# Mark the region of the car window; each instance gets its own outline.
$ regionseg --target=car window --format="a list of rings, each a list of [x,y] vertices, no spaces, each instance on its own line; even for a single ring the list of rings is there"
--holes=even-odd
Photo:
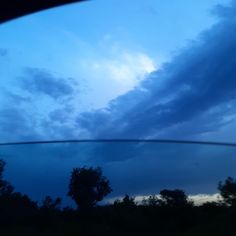
[[[235,3],[227,0],[206,0],[196,1],[180,0],[110,1],[100,0],[67,5],[26,16],[0,25],[0,156],[6,163],[6,176],[18,190],[37,200],[48,194],[65,198],[65,204],[72,204],[66,193],[70,172],[74,167],[91,166],[101,166],[113,185],[114,190],[109,199],[128,194],[140,197],[156,194],[163,188],[184,188],[188,194],[197,198],[201,194],[212,199],[216,198],[218,181],[234,174],[235,136],[235,53]]]

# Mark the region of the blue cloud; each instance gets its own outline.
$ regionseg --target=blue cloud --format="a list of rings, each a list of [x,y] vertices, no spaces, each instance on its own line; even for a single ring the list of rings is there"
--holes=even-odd
[[[62,124],[63,124],[69,121],[70,120],[70,116],[74,109],[73,108],[69,106],[66,106],[58,109],[56,109],[49,113],[49,117],[51,121],[51,122],[55,122],[56,121]]]
[[[28,112],[21,108],[16,106],[11,106],[13,107],[3,108],[0,111],[1,116],[0,117],[0,124],[1,142],[13,141],[26,140],[31,140],[40,139],[41,135],[38,133],[37,128],[38,128],[35,121],[34,122],[32,118]]]
[[[141,138],[152,137],[189,138],[198,137],[202,134],[208,132],[215,131],[229,123],[225,116],[235,114],[235,110],[231,108],[235,107],[236,91],[236,71],[235,73],[236,61],[235,57],[236,51],[236,16],[232,14],[222,17],[222,14],[218,13],[221,20],[210,29],[202,33],[188,48],[184,49],[168,63],[164,64],[161,70],[154,72],[150,75],[142,82],[141,86],[114,100],[105,111],[97,111],[80,115],[77,120],[79,126],[86,129],[90,132],[92,137],[99,138]],[[236,8],[235,2],[229,7],[223,10],[233,12]],[[188,127],[188,133],[184,132],[184,127]],[[216,10],[219,12],[219,5]],[[86,117],[85,122],[83,117]]]
[[[25,69],[25,75],[21,78],[21,86],[24,90],[29,92],[33,94],[40,94],[47,95],[52,98],[54,99],[58,99],[66,97],[73,95],[76,90],[76,81],[72,78],[62,78],[55,76],[51,73],[48,71],[44,69],[34,68],[29,68]]]

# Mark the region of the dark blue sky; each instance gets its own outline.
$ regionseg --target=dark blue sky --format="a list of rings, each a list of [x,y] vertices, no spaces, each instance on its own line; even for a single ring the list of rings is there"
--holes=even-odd
[[[185,0],[177,1],[140,1],[136,4],[113,0],[113,4],[102,1],[96,1],[50,10],[20,19],[0,26],[0,64],[1,68],[0,123],[0,142],[11,141],[98,138],[159,138],[164,139],[223,141],[235,142],[236,73],[234,69],[236,65],[236,17],[234,13],[236,9],[236,1],[204,0],[191,3]],[[62,194],[69,177],[70,170],[75,166],[90,165],[101,165],[113,184],[114,195],[155,193],[163,187],[182,187],[190,193],[212,193],[216,191],[217,181],[234,174],[234,149],[210,146],[162,144],[155,145],[123,144],[102,144],[90,143],[55,146],[8,147],[0,149],[0,154],[8,163],[7,175],[19,191],[27,192],[36,198],[46,194]]]

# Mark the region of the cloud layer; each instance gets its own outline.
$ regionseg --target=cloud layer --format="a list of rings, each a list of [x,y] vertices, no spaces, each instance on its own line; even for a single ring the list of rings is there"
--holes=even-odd
[[[149,137],[191,139],[196,138],[200,139],[207,133],[216,131],[234,121],[235,109],[236,87],[235,72],[234,68],[236,64],[235,56],[236,52],[236,33],[235,29],[236,23],[236,18],[234,14],[225,14],[225,12],[231,12],[236,10],[234,1],[229,9],[218,6],[215,11],[221,18],[220,22],[207,31],[202,33],[198,39],[172,59],[171,63],[166,63],[161,69],[152,73],[142,82],[140,86],[112,101],[107,109],[100,110],[93,112],[79,115],[77,119],[77,123],[82,129],[87,129],[93,138],[144,138]]]

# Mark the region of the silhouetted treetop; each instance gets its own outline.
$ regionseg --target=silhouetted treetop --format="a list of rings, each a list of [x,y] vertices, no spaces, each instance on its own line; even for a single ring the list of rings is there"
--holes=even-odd
[[[161,191],[160,190],[160,195],[161,199],[160,203],[164,205],[167,205],[171,207],[184,206],[188,205],[192,205],[192,202],[190,201],[188,201],[188,197],[187,196],[183,190],[175,189],[177,190],[169,190],[165,189]]]
[[[220,181],[218,185],[218,190],[220,191],[220,195],[221,195],[225,203],[231,205],[236,205],[236,179],[231,178],[233,177],[229,177],[224,181],[226,182],[222,182]]]
[[[134,197],[130,197],[130,196],[126,194],[122,200],[117,200],[114,202],[114,206],[119,206],[128,208],[136,206],[135,199]]]
[[[160,204],[160,200],[156,195],[152,195],[147,198],[145,198],[142,200],[142,204],[148,206],[154,207],[159,205]]]
[[[50,196],[46,196],[42,202],[42,204],[41,209],[46,210],[58,210],[60,206],[61,202],[61,198],[57,197],[54,201]]]
[[[95,168],[89,167],[91,168],[82,167],[84,168],[77,168],[73,169],[70,180],[69,187],[68,196],[69,196],[74,200],[78,207],[83,208],[88,208],[93,207],[96,203],[100,201],[107,195],[112,191],[110,184],[108,179],[102,175],[102,171],[100,167]]]

